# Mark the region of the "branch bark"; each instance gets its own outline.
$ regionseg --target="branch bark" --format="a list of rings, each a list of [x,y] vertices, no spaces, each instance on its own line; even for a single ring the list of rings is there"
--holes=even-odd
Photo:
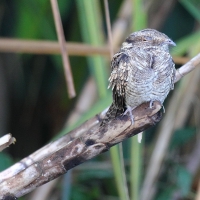
[[[101,153],[106,151],[114,145],[121,142],[125,139],[137,134],[154,125],[161,120],[160,112],[161,106],[159,102],[155,102],[151,110],[148,102],[141,105],[132,111],[135,118],[135,122],[132,126],[128,116],[123,116],[117,119],[111,121],[103,128],[99,126],[105,114],[105,111],[97,115],[69,133],[61,138],[45,146],[4,171],[0,173],[0,199],[4,200],[7,199],[16,199],[28,193],[43,184],[48,182],[65,173],[70,169]],[[177,72],[176,83],[179,79],[178,77],[181,71],[181,77],[189,72],[200,64],[200,54],[199,54],[182,67]]]
[[[7,134],[0,138],[0,152],[11,145],[11,144],[15,144],[16,140],[13,136],[12,138],[12,136],[9,132],[9,134]]]
[[[96,122],[92,128],[84,129],[84,126],[88,125],[87,123],[58,140],[50,144],[19,162],[12,166],[8,169],[0,173],[0,199],[15,199],[28,193],[41,185],[46,183],[65,173],[70,169],[101,153],[106,151],[114,145],[154,125],[161,119],[160,112],[161,106],[159,102],[154,102],[153,108],[150,108],[148,102],[136,108],[133,112],[136,121],[133,126],[128,116],[122,116],[121,119],[116,119],[111,121],[104,127],[100,127],[99,124],[102,120],[102,112],[100,115],[96,115],[92,120]],[[74,134],[75,131],[79,132],[75,137]],[[82,132],[82,135],[80,130],[87,130]]]

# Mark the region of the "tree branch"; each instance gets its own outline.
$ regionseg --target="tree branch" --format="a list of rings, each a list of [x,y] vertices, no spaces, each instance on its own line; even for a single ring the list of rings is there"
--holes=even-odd
[[[197,67],[200,63],[200,53],[198,54],[184,65],[178,69],[176,71],[176,76],[175,83],[179,81],[182,77],[186,75]]]
[[[126,115],[114,120],[112,120],[104,127],[98,127],[105,115],[106,110],[97,115],[69,133],[61,138],[45,146],[4,171],[0,173],[0,199],[15,199],[28,193],[43,184],[65,173],[70,169],[101,153],[106,151],[114,145],[121,142],[125,139],[137,134],[142,131],[156,124],[161,118],[159,110],[162,108],[159,102],[154,102],[153,108],[150,109],[148,102],[141,105],[134,110],[133,111],[135,122],[132,126],[130,120]],[[180,68],[177,72],[176,83],[182,77],[200,64],[200,54],[199,54]]]
[[[132,126],[128,116],[124,116],[120,119],[111,120],[105,127],[100,127],[99,124],[102,120],[102,115],[95,116],[95,121],[100,122],[92,127],[81,133],[87,123],[80,128],[71,132],[57,141],[53,142],[40,150],[12,166],[8,169],[0,173],[0,199],[4,199],[8,198],[13,199],[20,197],[35,189],[37,187],[65,173],[70,169],[101,153],[106,151],[114,145],[144,130],[157,123],[161,119],[159,110],[162,108],[159,102],[154,102],[154,106],[151,110],[148,103],[143,104],[134,110],[133,113],[135,117],[135,122]],[[78,137],[74,138],[74,132],[79,131]],[[48,152],[47,154],[43,152]]]

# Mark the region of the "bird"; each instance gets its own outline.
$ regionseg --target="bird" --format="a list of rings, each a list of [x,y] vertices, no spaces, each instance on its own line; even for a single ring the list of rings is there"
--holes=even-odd
[[[176,44],[165,34],[153,29],[144,29],[139,31],[131,33],[122,44],[120,50],[113,57],[111,61],[111,74],[109,78],[109,86],[112,90],[113,101],[100,125],[103,126],[113,119],[121,115],[129,114],[131,122],[131,124],[134,124],[134,117],[131,111],[143,103],[150,102],[149,105],[151,109],[154,101],[159,101],[162,105],[169,92],[174,89],[175,71],[175,65],[169,51],[169,46],[176,46]]]

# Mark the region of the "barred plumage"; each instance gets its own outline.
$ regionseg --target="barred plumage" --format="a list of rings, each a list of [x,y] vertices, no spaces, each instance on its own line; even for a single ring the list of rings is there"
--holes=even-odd
[[[119,52],[115,54],[111,62],[111,74],[109,80],[109,86],[113,92],[113,102],[108,111],[105,118],[102,123],[103,124],[121,114],[129,112],[133,124],[133,117],[131,111],[136,107],[145,102],[160,101],[162,105],[169,92],[174,86],[175,69],[173,60],[169,52],[169,45],[175,46],[175,44],[169,37],[164,34],[152,29],[145,29],[140,31],[132,33],[126,40],[123,44]]]

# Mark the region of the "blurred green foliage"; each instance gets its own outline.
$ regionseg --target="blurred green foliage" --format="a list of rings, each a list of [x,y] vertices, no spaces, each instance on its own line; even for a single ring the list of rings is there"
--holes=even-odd
[[[192,176],[188,170],[184,167],[183,166],[179,166],[177,169],[177,185],[180,189],[181,193],[182,193],[183,197],[185,197],[189,194],[192,182]]]
[[[10,156],[9,154],[5,153],[0,153],[0,171],[3,171],[4,170],[13,164],[13,160]]]
[[[194,138],[194,137],[196,133],[196,129],[193,127],[187,127],[185,128],[176,130],[173,135],[171,140],[169,149],[171,150],[175,148],[179,148],[181,146],[185,144],[193,138]]]
[[[0,125],[0,136],[10,131],[17,139],[17,143],[0,154],[0,170],[2,170],[41,147],[53,138],[57,138],[73,129],[110,105],[112,98],[111,91],[106,89],[110,69],[108,57],[98,56],[83,57],[79,56],[70,57],[70,61],[77,95],[73,100],[68,99],[63,71],[62,61],[60,55],[41,55],[6,53],[0,53],[0,74],[5,78],[4,82],[5,90],[0,90],[0,96],[6,96],[6,113],[0,112],[0,119],[5,125]],[[167,34],[178,44],[171,52],[174,56],[195,56],[200,50],[199,13],[200,3],[196,0],[188,1],[184,0],[176,1],[169,10],[164,20],[160,18],[165,17],[159,14],[157,18],[151,17],[159,13],[158,1],[152,1],[153,11],[146,12],[146,6],[142,0],[132,0],[134,13],[129,19],[129,30],[124,30],[124,40],[129,32],[148,27],[151,19],[163,21],[157,29]],[[12,1],[8,0],[1,0],[0,5],[0,36],[20,39],[57,40],[50,1],[46,0],[41,1],[25,0]],[[95,1],[84,0],[70,1],[58,0],[65,36],[67,41],[83,42],[102,47],[106,42],[107,34],[103,1],[93,0]],[[70,199],[74,200],[81,199],[125,199],[124,183],[120,180],[123,174],[117,148],[112,150],[115,169],[105,168],[86,171],[82,169],[72,171],[73,176],[71,183]],[[137,199],[139,195],[139,189],[145,173],[144,169],[148,168],[149,149],[153,149],[153,145],[156,138],[157,127],[145,132],[146,138],[141,146],[136,143],[136,137],[123,143],[125,162],[129,193],[131,194],[131,199]],[[176,191],[180,191],[182,199],[188,199],[192,190],[192,186],[195,177],[186,169],[184,161],[174,160],[167,156],[161,176],[158,181],[158,189],[155,199],[162,200],[170,200]],[[169,145],[169,155],[174,154],[178,157],[190,156],[191,149],[198,130],[195,123],[188,119],[184,127],[175,131]],[[67,127],[63,128],[65,121],[73,109],[85,84],[89,77],[94,77],[97,92],[96,101],[87,112],[81,114],[78,119]],[[111,22],[114,24],[120,15],[119,12],[125,1],[115,0],[109,0]],[[92,160],[94,167],[97,162],[107,163],[111,159],[107,152]],[[54,188],[61,194],[61,189],[60,185]],[[119,184],[115,185],[114,176]],[[0,98],[0,107],[4,106]],[[29,199],[27,196],[20,199]],[[59,194],[57,199],[62,199]]]

